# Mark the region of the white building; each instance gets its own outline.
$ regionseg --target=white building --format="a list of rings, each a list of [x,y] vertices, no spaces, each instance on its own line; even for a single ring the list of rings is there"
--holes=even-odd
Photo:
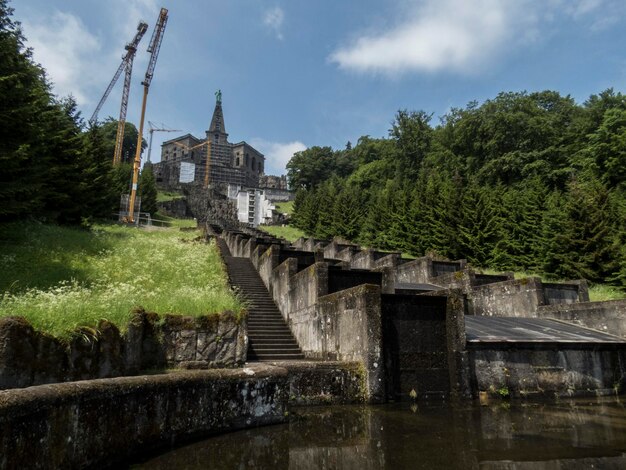
[[[269,224],[272,220],[272,214],[275,208],[272,202],[266,198],[264,190],[252,188],[244,188],[240,186],[232,184],[228,186],[228,197],[236,202],[238,219],[242,223],[248,224],[254,228],[261,224]]]

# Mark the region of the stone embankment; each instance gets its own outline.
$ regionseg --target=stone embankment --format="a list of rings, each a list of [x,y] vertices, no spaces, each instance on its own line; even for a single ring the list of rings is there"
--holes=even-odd
[[[252,363],[243,368],[188,371],[173,371],[166,374],[91,380],[43,385],[20,389],[0,391],[0,469],[42,468],[77,468],[105,466],[112,468],[142,453],[169,448],[184,442],[210,435],[263,425],[281,423],[288,420],[288,405],[322,405],[363,403],[366,398],[365,374],[360,363],[291,361],[272,363]]]
[[[78,328],[66,342],[36,330],[24,318],[10,317],[0,319],[0,389],[16,388],[49,383],[131,375],[135,375],[143,371],[171,367],[193,369],[241,366],[246,361],[247,339],[245,315],[239,317],[230,312],[197,318],[174,315],[161,316],[139,310],[133,313],[126,332],[122,335],[116,326],[106,321],[101,321],[96,329]]]

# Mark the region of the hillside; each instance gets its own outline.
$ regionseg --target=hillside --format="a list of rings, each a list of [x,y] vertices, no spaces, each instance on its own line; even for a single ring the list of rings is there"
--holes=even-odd
[[[215,245],[199,238],[200,231],[181,231],[177,228],[161,229],[139,229],[116,225],[98,224],[89,230],[27,222],[0,225],[0,293],[0,316],[18,315],[26,318],[37,328],[57,336],[65,336],[77,325],[93,326],[101,319],[107,319],[123,329],[126,325],[131,309],[138,306],[159,313],[173,313],[197,316],[229,310],[239,312],[242,306],[229,289],[221,261]]]
[[[378,249],[396,250],[415,255],[434,252],[452,259],[466,258],[475,266],[504,270],[536,272],[554,278],[583,278],[596,283],[602,282],[624,287],[626,280],[626,96],[608,89],[579,105],[570,97],[551,91],[532,93],[503,93],[481,104],[473,102],[463,109],[453,109],[435,125],[431,125],[432,115],[425,112],[398,111],[387,138],[361,137],[356,145],[337,150],[327,147],[313,147],[295,154],[287,165],[290,184],[298,190],[292,220],[293,226],[319,238],[338,236]]]

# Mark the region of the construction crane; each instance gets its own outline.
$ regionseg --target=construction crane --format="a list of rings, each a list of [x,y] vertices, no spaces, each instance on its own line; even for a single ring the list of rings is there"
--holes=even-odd
[[[155,68],[165,29],[168,19],[168,10],[161,7],[158,20],[152,35],[147,51],[151,54],[144,81],[142,83],[144,89],[140,122],[138,132],[137,147],[133,167],[133,176],[129,204],[128,217],[130,223],[134,222],[134,206],[136,198],[137,187],[139,172],[141,161],[141,150],[147,98],[150,84],[153,77]]]
[[[145,22],[141,21],[138,25],[136,34],[132,41],[125,46],[126,52],[119,67],[96,108],[89,122],[92,125],[96,123],[98,114],[123,70],[125,70],[125,77],[119,118],[116,139],[115,149],[112,163],[117,164],[121,162],[121,157],[126,117],[130,88],[132,69],[134,59],[138,45],[147,30],[148,26]]]
[[[156,132],[181,132],[180,130],[170,129],[165,128],[162,123],[160,129],[159,127],[155,127],[155,124],[150,121],[148,121],[149,127],[149,131],[150,135],[148,149],[147,159],[147,163],[151,163],[151,150],[153,137],[153,133]]]

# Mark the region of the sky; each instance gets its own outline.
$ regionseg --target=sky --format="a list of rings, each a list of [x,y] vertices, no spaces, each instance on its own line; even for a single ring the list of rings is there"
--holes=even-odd
[[[188,133],[204,138],[215,104],[215,91],[221,89],[226,130],[232,143],[244,140],[265,154],[267,174],[282,174],[293,153],[315,145],[344,148],[348,141],[356,144],[360,136],[386,137],[398,109],[423,110],[433,114],[433,124],[450,109],[495,97],[499,92],[555,90],[580,102],[610,87],[626,93],[626,2],[622,0],[313,0],[11,0],[15,20],[20,21],[35,60],[45,68],[58,96],[74,95],[84,118],[88,120],[120,63],[125,44],[133,38],[140,19],[150,24],[135,58],[127,121],[139,124],[143,80],[149,57],[146,49],[161,6],[169,9],[169,17],[148,98],[146,119],[161,127],[181,130],[175,133],[154,132],[152,162],[159,161],[161,142]],[[119,116],[122,76],[99,114],[100,119]]]

